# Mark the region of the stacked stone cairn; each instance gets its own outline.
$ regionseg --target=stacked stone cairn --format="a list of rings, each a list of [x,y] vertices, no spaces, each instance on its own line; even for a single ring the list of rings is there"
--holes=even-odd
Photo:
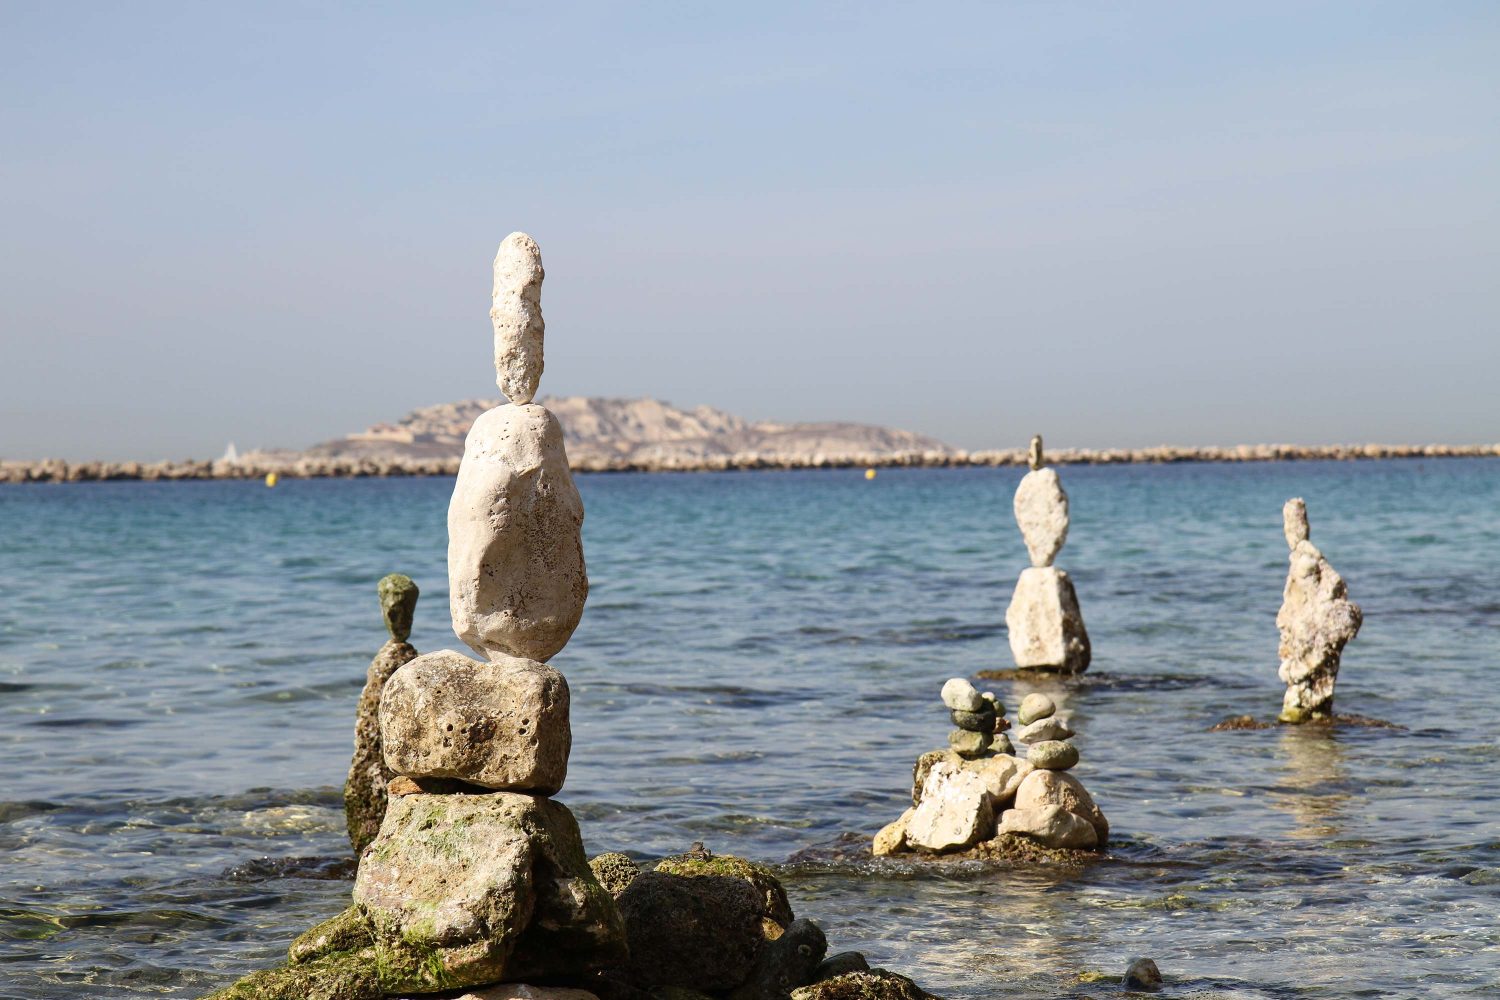
[[[1068,574],[1052,565],[1066,538],[1069,525],[1068,499],[1055,470],[1043,466],[1042,438],[1032,437],[1029,455],[1030,472],[1022,478],[1014,497],[1014,513],[1032,564],[1021,573],[1006,614],[1010,647],[1017,666],[1074,674],[1082,673],[1089,667],[1091,649],[1075,591]]]
[[[360,838],[376,812],[367,802],[383,781],[386,799],[378,830],[360,854],[351,907],[294,940],[286,966],[253,974],[215,994],[216,1000],[369,1000],[437,993],[475,1000],[787,1000],[795,989],[799,1000],[923,1000],[929,996],[905,978],[871,968],[855,951],[827,957],[824,933],[811,920],[795,919],[783,888],[767,867],[696,848],[643,874],[627,854],[606,854],[587,861],[577,821],[555,795],[564,784],[571,745],[568,682],[546,662],[563,648],[580,620],[588,589],[581,539],[583,507],[569,471],[559,421],[533,401],[543,366],[540,252],[531,237],[517,232],[502,242],[494,266],[493,322],[498,383],[511,402],[482,414],[469,432],[448,513],[450,608],[455,632],[481,659],[447,649],[420,655],[405,643],[417,588],[402,576],[381,582],[392,638],[370,669],[352,775],[351,838]],[[378,700],[377,731],[368,731],[369,703]]]
[[[949,735],[950,748],[922,754],[914,768],[911,808],[877,834],[872,847],[876,857],[910,853],[937,855],[963,852],[1006,855],[1001,839],[1016,836],[1054,850],[1100,850],[1108,843],[1108,822],[1080,781],[1066,772],[1078,763],[1078,748],[1069,741],[1075,734],[1057,714],[1056,704],[1044,694],[1028,694],[1018,709],[1016,739],[1029,747],[1025,760],[1014,755],[1006,730],[1011,727],[996,696],[978,691],[966,679],[954,678],[943,684],[942,701],[957,728]]]
[[[1277,622],[1280,633],[1279,677],[1287,686],[1280,721],[1290,723],[1332,718],[1334,693],[1343,647],[1358,634],[1363,619],[1360,607],[1348,599],[1346,583],[1309,540],[1310,533],[1305,502],[1299,497],[1287,501],[1283,509],[1284,536],[1289,547],[1289,569]]]
[[[384,761],[379,720],[380,701],[386,682],[397,669],[417,657],[417,650],[408,642],[419,592],[416,583],[402,574],[391,574],[378,581],[377,590],[383,616],[390,638],[379,650],[369,666],[357,708],[354,753],[344,789],[345,814],[351,846],[357,856],[378,834],[386,809],[388,783],[396,776]]]

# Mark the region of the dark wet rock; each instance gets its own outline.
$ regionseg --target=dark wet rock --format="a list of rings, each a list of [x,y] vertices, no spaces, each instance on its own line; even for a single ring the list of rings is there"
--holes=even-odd
[[[379,651],[370,664],[357,707],[353,756],[344,787],[344,807],[350,843],[357,856],[378,834],[386,806],[388,784],[395,775],[384,762],[379,721],[380,701],[386,682],[396,670],[418,656],[417,650],[403,639],[392,638]],[[406,624],[409,633],[410,617],[408,613]]]
[[[1211,732],[1267,730],[1295,724],[1307,729],[1328,728],[1365,728],[1407,731],[1407,727],[1386,720],[1355,714],[1336,714],[1328,717],[1310,719],[1302,723],[1290,723],[1280,720],[1258,720],[1249,715],[1227,717],[1208,729]]]
[[[687,877],[717,876],[739,878],[750,884],[762,898],[762,917],[776,926],[766,928],[766,936],[774,938],[793,921],[794,915],[784,889],[770,868],[765,865],[732,855],[714,855],[705,850],[661,860],[654,869],[658,872]]]
[[[788,1000],[792,990],[812,982],[815,970],[826,954],[827,940],[821,928],[810,919],[793,920],[783,934],[763,947],[748,980],[730,994],[728,1000]]]
[[[1142,957],[1132,960],[1125,974],[1122,985],[1128,990],[1155,991],[1162,986],[1162,977],[1155,962],[1151,959]]]
[[[640,873],[639,868],[630,856],[617,852],[608,852],[599,855],[589,861],[589,866],[598,882],[616,899]]]
[[[709,875],[685,876],[658,871],[640,874],[617,899],[629,946],[628,976],[634,984],[650,987],[678,986],[708,992],[730,991],[747,981],[766,942],[762,927],[765,898],[747,881],[739,876]]]
[[[938,1000],[933,995],[923,990],[908,978],[879,968],[866,971],[849,972],[796,990],[791,994],[791,1000]]]
[[[951,749],[962,756],[970,758],[981,756],[989,750],[993,737],[991,732],[975,731],[963,729],[955,729],[949,733],[948,741]]]
[[[862,953],[855,951],[847,951],[830,956],[820,963],[814,971],[811,982],[816,983],[852,972],[866,972],[870,970],[870,966]]]
[[[993,733],[997,717],[993,709],[974,712],[954,710],[949,712],[952,724],[960,729],[982,733]]]

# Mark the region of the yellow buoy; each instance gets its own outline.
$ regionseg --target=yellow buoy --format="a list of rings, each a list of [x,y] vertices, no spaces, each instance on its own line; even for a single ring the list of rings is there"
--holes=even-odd
[[[876,478],[876,470],[873,468],[867,468],[865,471],[865,480],[872,480]]]
[[[265,485],[268,487],[275,487],[277,484],[279,479],[278,474],[274,472],[269,472],[265,478]]]

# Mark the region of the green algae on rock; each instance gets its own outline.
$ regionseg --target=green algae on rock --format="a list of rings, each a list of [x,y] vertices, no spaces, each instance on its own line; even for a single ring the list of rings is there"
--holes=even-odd
[[[640,873],[640,869],[628,855],[618,852],[606,852],[589,860],[589,866],[596,879],[612,896],[617,898]]]
[[[398,642],[405,642],[409,637],[413,622],[415,608],[420,592],[416,583],[410,577],[392,572],[377,583],[377,591],[381,606],[384,621],[392,639]]]
[[[714,855],[706,852],[690,853],[664,859],[654,868],[657,872],[688,877],[719,876],[742,879],[750,884],[763,898],[762,917],[777,925],[777,930],[767,935],[773,937],[793,922],[794,915],[784,888],[768,866],[733,855]]]
[[[940,1000],[922,989],[913,980],[877,967],[866,971],[853,971],[795,990],[791,994],[791,1000]]]

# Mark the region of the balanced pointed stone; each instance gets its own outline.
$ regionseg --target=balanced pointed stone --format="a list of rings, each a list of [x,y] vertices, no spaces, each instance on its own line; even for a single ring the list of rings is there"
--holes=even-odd
[[[515,657],[479,662],[448,649],[420,656],[398,669],[387,682],[379,711],[385,759],[392,772],[417,779],[455,779],[482,787],[554,795],[564,783],[571,744],[568,685],[560,672],[544,664]]]
[[[1282,721],[1296,723],[1332,715],[1335,687],[1343,647],[1356,636],[1363,621],[1360,607],[1348,599],[1346,583],[1310,541],[1305,502],[1296,497],[1284,505],[1284,533],[1290,549],[1289,569],[1277,622],[1281,635],[1279,677],[1288,685],[1280,717]]]
[[[1069,523],[1068,500],[1055,469],[1041,468],[1030,472],[1023,478],[1016,491],[1013,504],[1015,516],[1034,567],[1050,567],[1066,539]]]
[[[1087,669],[1091,656],[1091,648],[1074,589],[1067,573],[1053,567],[1032,567],[1022,571],[1006,615],[1009,643],[1018,667],[1051,669],[1066,673],[1082,673]]]
[[[494,330],[494,347],[498,386],[511,402],[518,405],[530,403],[535,396],[544,365],[543,346],[545,328],[540,302],[541,288],[544,276],[539,247],[528,234],[517,232],[510,235],[501,243],[495,259],[491,317]]]
[[[394,774],[384,762],[379,717],[380,702],[385,683],[396,670],[418,656],[417,650],[406,641],[410,633],[419,590],[410,578],[400,574],[390,574],[378,582],[377,590],[390,638],[371,661],[357,707],[354,753],[344,787],[345,814],[350,841],[356,855],[377,835],[385,811],[388,785]]]
[[[538,404],[499,406],[479,416],[469,433],[448,513],[450,604],[455,634],[483,657],[516,656],[544,662],[563,648],[579,622],[587,596],[588,583],[581,539],[584,508],[569,470],[561,426],[554,415]]]

